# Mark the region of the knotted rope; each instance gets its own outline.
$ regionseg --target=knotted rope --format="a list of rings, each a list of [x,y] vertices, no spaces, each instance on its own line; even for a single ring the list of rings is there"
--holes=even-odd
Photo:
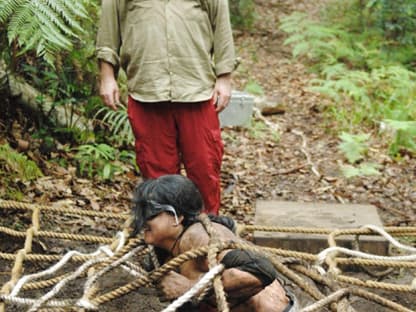
[[[218,264],[217,257],[219,253],[227,249],[237,249],[250,250],[261,254],[270,259],[280,274],[297,285],[306,293],[317,301],[304,309],[305,312],[321,310],[325,306],[341,311],[349,296],[357,296],[395,310],[409,312],[408,308],[368,291],[354,287],[340,288],[344,284],[393,292],[416,294],[416,278],[408,285],[400,285],[370,280],[363,280],[341,274],[338,265],[381,266],[395,268],[416,268],[415,254],[416,248],[402,244],[391,236],[416,236],[416,227],[387,227],[383,229],[371,225],[358,229],[343,230],[282,227],[238,226],[239,232],[260,230],[273,232],[323,234],[327,235],[330,247],[317,255],[307,253],[274,248],[262,247],[240,242],[220,242],[208,218],[202,217],[202,222],[210,236],[209,246],[192,250],[181,255],[159,267],[155,255],[150,246],[146,246],[140,238],[127,238],[129,231],[126,229],[115,238],[89,235],[77,235],[40,230],[39,219],[42,212],[64,213],[68,215],[115,218],[128,221],[128,215],[103,213],[85,210],[51,207],[0,200],[0,208],[27,210],[32,211],[32,225],[25,231],[17,231],[0,226],[0,233],[25,239],[23,248],[15,254],[0,252],[0,258],[14,262],[10,281],[3,285],[1,295],[0,311],[4,311],[6,302],[30,307],[30,310],[63,311],[65,307],[78,307],[86,309],[97,309],[99,305],[124,295],[135,289],[157,283],[168,271],[176,269],[185,262],[195,258],[208,256],[210,269],[195,286],[164,310],[172,311],[193,298],[201,299],[213,286],[216,293],[217,303],[220,310],[227,311],[228,307],[224,290],[220,278],[223,267]],[[337,246],[335,238],[341,235],[380,235],[390,242],[394,247],[410,254],[388,257],[368,254],[358,250],[343,249]],[[72,251],[64,255],[51,255],[31,254],[32,245],[36,237],[53,238],[108,244],[88,254]],[[97,295],[97,281],[117,266],[122,268],[132,276],[135,280],[108,292]],[[53,297],[70,281],[88,275],[81,298],[54,300]],[[42,272],[21,276],[24,261],[44,262],[57,261],[59,262]],[[151,272],[145,272],[142,267],[129,261],[133,255],[137,258],[149,255],[156,268]],[[48,287],[53,288],[38,299],[17,297],[22,290],[42,289]],[[51,277],[54,273],[70,262],[84,262],[75,272]],[[302,275],[330,290],[330,294],[325,294],[322,288],[318,289],[315,285],[307,283]],[[278,257],[297,259],[297,261],[281,261]],[[338,254],[345,254],[356,258],[341,258]],[[47,280],[35,281],[46,276],[51,278]],[[324,263],[329,264],[327,269],[323,268]]]

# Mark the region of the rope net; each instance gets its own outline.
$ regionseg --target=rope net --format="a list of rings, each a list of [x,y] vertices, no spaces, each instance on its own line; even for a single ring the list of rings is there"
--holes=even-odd
[[[176,269],[187,261],[203,256],[208,257],[210,269],[193,288],[163,309],[163,311],[174,311],[187,302],[191,302],[196,305],[210,292],[215,294],[218,311],[230,311],[220,276],[225,268],[216,260],[218,253],[226,249],[242,249],[254,251],[268,258],[286,282],[294,288],[303,297],[308,298],[298,311],[355,311],[351,305],[353,298],[360,298],[393,311],[415,311],[414,300],[408,301],[414,306],[407,306],[394,302],[391,298],[405,293],[411,298],[416,298],[416,279],[414,275],[409,284],[383,282],[379,280],[396,269],[414,273],[416,268],[416,248],[398,242],[395,237],[416,238],[416,227],[387,227],[383,229],[371,225],[356,229],[326,229],[287,227],[238,226],[238,234],[257,231],[291,233],[319,234],[327,236],[329,247],[318,254],[275,248],[258,246],[246,243],[220,241],[208,218],[202,218],[202,222],[210,237],[209,246],[188,251],[160,266],[151,246],[147,246],[142,239],[129,237],[129,215],[65,208],[60,208],[0,200],[0,210],[24,211],[31,214],[31,221],[24,232],[0,225],[0,237],[22,241],[23,247],[13,252],[4,252],[0,249],[0,261],[9,263],[10,270],[6,270],[9,277],[2,285],[0,295],[0,312],[4,312],[9,305],[18,306],[20,310],[41,311],[97,310],[100,306],[140,288],[154,288],[162,277],[168,272]],[[108,218],[120,220],[120,224],[124,224],[116,235],[109,236],[65,233],[41,230],[40,221],[42,214],[53,217],[57,215]],[[378,235],[384,237],[397,252],[396,256],[380,256],[337,246],[336,238],[345,235],[355,235],[357,239],[362,235]],[[64,240],[65,244],[72,242],[79,242],[90,247],[90,251],[84,252],[73,250],[58,254],[33,253],[34,245],[41,244],[41,239]],[[117,287],[101,287],[101,282],[115,269],[121,270],[130,277]],[[349,275],[343,269],[352,267],[359,268],[370,274],[373,278],[360,278]],[[76,296],[68,296],[64,289],[75,285],[80,289]],[[386,269],[382,272],[370,272],[375,269]],[[31,266],[32,273],[28,273],[27,266]],[[149,260],[152,268],[145,270],[149,265]]]

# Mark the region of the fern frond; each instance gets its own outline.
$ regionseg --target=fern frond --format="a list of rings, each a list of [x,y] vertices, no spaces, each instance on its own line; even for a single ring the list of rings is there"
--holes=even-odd
[[[74,32],[67,26],[66,26],[64,21],[62,20],[61,13],[62,9],[58,7],[58,12],[56,11],[51,7],[41,2],[43,1],[38,1],[35,6],[36,10],[35,10],[34,14],[40,13],[42,13],[37,16],[41,17],[45,17],[46,18],[41,20],[41,23],[44,24],[48,23],[49,24],[53,23],[55,27],[53,27],[58,29],[63,33],[72,36],[76,36]],[[56,0],[51,2],[56,2],[57,4]]]
[[[76,16],[80,16],[82,18],[89,18],[88,13],[83,3],[83,1],[62,1],[65,6],[72,14]]]
[[[78,37],[78,34],[84,32],[79,21],[83,18],[88,18],[83,0],[73,0],[69,1],[59,0],[39,0],[35,1],[21,0],[3,0],[0,5],[0,21],[9,21],[7,28],[7,36],[10,43],[16,40],[21,48],[25,51],[30,50],[35,50],[39,56],[41,56],[50,63],[53,64],[56,52],[63,49],[69,51],[72,47],[72,40]]]
[[[79,6],[73,5],[73,1],[53,0],[45,0],[48,6],[55,12],[59,13],[59,16],[72,28],[78,31],[82,32],[83,30],[76,18],[78,16],[82,18],[88,18],[86,11],[84,7],[79,8]]]
[[[48,46],[56,50],[61,48],[68,50],[72,47],[72,43],[67,36],[63,35],[60,31],[60,29],[55,26],[42,12],[37,11],[35,14],[38,18],[40,22],[39,24],[40,30],[43,34],[43,38],[48,41]]]
[[[96,115],[97,116],[103,113],[105,114],[102,121],[108,125],[113,135],[118,137],[123,142],[134,142],[134,139],[130,124],[128,120],[127,109],[125,105],[119,105],[119,109],[116,111],[111,110],[107,107],[104,107],[99,110]]]
[[[10,17],[10,21],[8,27],[8,35],[9,43],[20,37],[26,38],[26,32],[30,33],[33,29],[37,28],[37,21],[33,19],[31,6],[27,3],[20,6],[18,10]]]
[[[29,0],[2,0],[0,3],[0,24],[5,23],[13,13],[17,11],[19,7],[23,6]]]

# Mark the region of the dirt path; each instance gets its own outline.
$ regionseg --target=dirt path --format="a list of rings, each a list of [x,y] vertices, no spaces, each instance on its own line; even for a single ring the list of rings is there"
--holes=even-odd
[[[373,204],[379,208],[379,212],[385,225],[416,225],[416,159],[405,158],[400,162],[393,162],[386,154],[386,146],[372,145],[369,152],[370,160],[380,165],[380,176],[347,179],[340,173],[340,165],[346,164],[346,160],[337,148],[339,141],[330,120],[324,117],[324,99],[308,91],[307,86],[313,76],[303,65],[292,58],[290,48],[282,44],[286,36],[278,29],[279,18],[295,10],[316,14],[318,8],[315,2],[305,1],[256,1],[258,13],[261,17],[252,34],[242,33],[236,36],[237,51],[244,61],[235,77],[236,89],[243,89],[248,80],[254,80],[262,86],[267,97],[282,105],[285,109],[284,114],[266,117],[268,121],[278,126],[280,139],[276,141],[276,132],[254,128],[249,130],[224,129],[226,155],[223,166],[224,198],[224,212],[235,214],[247,222],[252,222],[253,210],[256,199],[275,199],[306,202],[327,202]]]

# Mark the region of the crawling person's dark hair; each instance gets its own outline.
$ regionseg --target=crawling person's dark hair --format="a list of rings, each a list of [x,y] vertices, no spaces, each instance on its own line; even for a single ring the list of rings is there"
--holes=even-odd
[[[184,216],[183,224],[186,226],[195,222],[197,217],[203,209],[203,202],[201,194],[193,182],[186,177],[179,175],[165,175],[155,179],[149,179],[139,184],[133,192],[132,207],[134,218],[134,235],[138,234],[141,230],[148,217],[153,213],[164,211],[174,213],[178,216]]]

